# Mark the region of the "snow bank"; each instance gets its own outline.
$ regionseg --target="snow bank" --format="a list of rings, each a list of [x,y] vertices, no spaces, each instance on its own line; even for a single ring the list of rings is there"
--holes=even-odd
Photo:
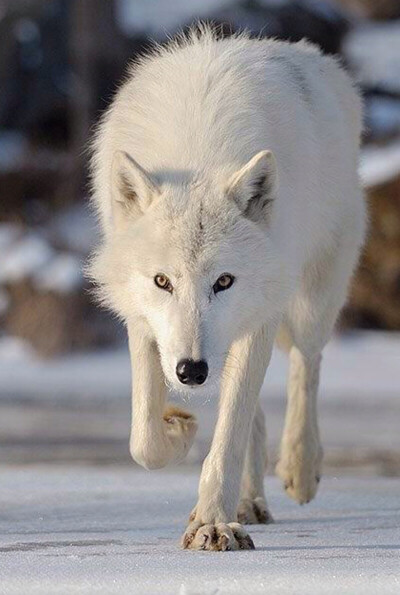
[[[54,255],[54,251],[42,237],[37,234],[32,232],[24,236],[20,239],[14,242],[11,241],[3,251],[0,263],[0,283],[19,281],[34,274],[51,260]],[[7,228],[4,233],[7,235]],[[11,240],[15,238],[11,237]]]
[[[382,147],[372,146],[367,146],[362,150],[359,171],[363,185],[368,188],[390,181],[400,175],[400,140]]]
[[[372,88],[377,87],[382,90],[394,93],[400,93],[400,20],[381,23],[367,24],[356,28],[346,37],[343,48],[344,54],[356,73],[358,79],[363,86]]]
[[[89,200],[86,196],[85,199],[80,203],[64,209],[57,213],[49,223],[46,232],[48,239],[55,241],[64,249],[81,255],[85,257],[92,249],[98,237],[95,219],[90,210],[89,204]]]
[[[7,351],[7,344],[0,349],[0,391],[10,394],[38,395],[52,399],[57,395],[65,394],[79,396],[91,394],[95,398],[125,399],[130,390],[131,371],[128,350],[119,348],[72,354],[50,360],[26,360],[23,375],[19,365],[13,368],[3,359]],[[338,395],[347,395],[352,401],[365,402],[370,399],[375,400],[378,393],[381,400],[387,396],[391,398],[397,395],[400,384],[400,333],[372,331],[356,331],[333,338],[324,351],[321,380],[321,390],[326,398],[336,399]],[[270,394],[285,394],[288,364],[286,355],[275,349],[261,392],[267,402]]]
[[[35,353],[29,342],[21,338],[17,337],[4,336],[0,338],[0,360],[5,369],[9,366],[19,366],[34,358],[35,357]]]
[[[58,252],[52,248],[44,234],[40,235],[36,232],[30,231],[24,234],[18,226],[9,224],[0,224],[0,249],[2,256],[0,260],[0,284],[11,284],[26,279],[30,279],[36,289],[44,291],[52,291],[64,294],[72,292],[82,286],[83,279],[81,259],[76,255],[65,252]],[[5,291],[0,295],[0,309],[2,312],[7,304]]]
[[[22,231],[21,227],[15,224],[7,223],[0,223],[0,250],[3,256],[5,250],[9,248],[12,243],[16,241],[18,237],[22,236]]]
[[[43,268],[37,271],[33,279],[34,286],[38,289],[44,291],[52,291],[63,294],[67,294],[79,289],[82,284],[82,263],[76,256],[66,253],[61,253],[56,256]]]

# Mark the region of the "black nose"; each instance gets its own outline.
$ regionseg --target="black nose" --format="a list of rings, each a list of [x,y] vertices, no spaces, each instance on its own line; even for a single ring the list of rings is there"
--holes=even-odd
[[[178,362],[176,369],[176,373],[180,382],[186,385],[200,385],[204,383],[207,377],[208,373],[208,366],[206,362],[202,360],[196,361],[189,359],[185,359]]]

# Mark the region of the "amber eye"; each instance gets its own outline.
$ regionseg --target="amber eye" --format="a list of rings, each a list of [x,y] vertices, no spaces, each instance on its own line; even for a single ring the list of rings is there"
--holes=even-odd
[[[160,288],[171,293],[172,293],[173,288],[171,283],[168,277],[161,273],[155,276],[154,279],[155,284]]]
[[[229,289],[232,285],[235,279],[232,275],[225,273],[218,278],[213,287],[214,293],[216,293]]]

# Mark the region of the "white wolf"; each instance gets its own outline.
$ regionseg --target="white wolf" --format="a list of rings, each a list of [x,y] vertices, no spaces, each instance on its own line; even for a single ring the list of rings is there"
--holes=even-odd
[[[220,392],[219,414],[212,445],[201,474],[198,501],[182,540],[185,548],[212,550],[253,548],[253,542],[241,524],[271,521],[262,485],[266,454],[264,417],[257,399],[276,339],[289,352],[288,406],[277,471],[289,496],[303,504],[314,497],[320,477],[322,453],[317,422],[316,403],[321,353],[331,334],[363,241],[366,217],[357,172],[361,118],[360,101],[347,75],[333,58],[322,56],[316,48],[304,42],[293,44],[268,40],[250,40],[246,34],[222,40],[205,27],[154,51],[134,66],[99,126],[94,144],[93,197],[105,233],[90,270],[104,302],[122,317],[127,326],[133,369],[133,417],[130,447],[133,458],[149,470],[184,458],[193,441],[197,423],[192,415],[166,405],[167,385],[193,395]]]

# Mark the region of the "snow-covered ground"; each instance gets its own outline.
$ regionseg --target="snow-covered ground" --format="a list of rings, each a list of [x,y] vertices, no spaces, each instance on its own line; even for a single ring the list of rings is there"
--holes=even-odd
[[[124,348],[92,352],[79,353],[49,360],[37,358],[22,341],[14,338],[2,338],[0,342],[0,393],[24,394],[25,396],[55,399],[60,398],[64,394],[71,398],[90,397],[94,398],[107,396],[116,399],[126,396],[130,389],[131,372],[128,351]],[[339,393],[349,399],[364,402],[371,399],[380,402],[395,395],[399,397],[400,381],[400,333],[373,331],[354,331],[335,336],[325,349],[321,380],[321,392],[329,399],[336,399]],[[287,369],[287,358],[281,351],[275,350],[267,373],[262,391],[263,397],[267,398],[267,393],[274,394],[285,390]],[[201,406],[192,399],[190,405]]]
[[[127,349],[79,354],[47,361],[36,358],[29,349],[18,341],[7,339],[0,343],[0,428],[2,460],[38,462],[55,459],[112,460],[129,460],[128,441],[130,418],[130,365]],[[400,434],[398,427],[400,416],[400,337],[397,333],[355,332],[335,338],[328,346],[324,353],[319,404],[319,417],[327,463],[337,466],[363,465],[365,472],[392,474],[400,467]],[[287,369],[287,357],[278,351],[274,355],[261,392],[273,460],[278,446],[283,423]],[[216,416],[217,396],[198,402],[194,397],[182,405],[197,415],[199,422],[198,436],[188,458],[188,463],[199,463],[206,455]]]
[[[275,525],[250,527],[257,551],[216,553],[181,551],[179,541],[186,519],[196,499],[198,474],[193,472],[146,472],[136,468],[34,467],[18,469],[3,467],[1,471],[0,498],[1,503],[0,524],[0,594],[5,595],[117,593],[140,595],[163,595],[286,594],[397,595],[400,591],[400,481],[396,479],[345,479],[331,478],[323,480],[316,500],[303,508],[286,498],[276,478],[266,478],[266,487],[271,509],[276,519]]]

